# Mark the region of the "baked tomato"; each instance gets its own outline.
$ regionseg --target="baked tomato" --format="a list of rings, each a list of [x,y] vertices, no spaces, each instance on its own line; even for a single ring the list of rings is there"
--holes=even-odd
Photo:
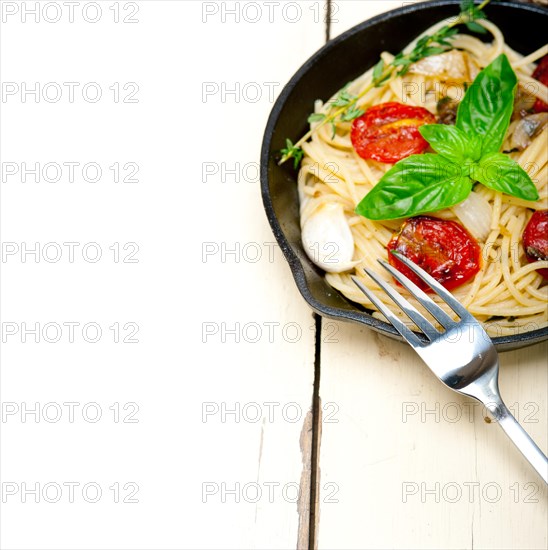
[[[428,147],[428,143],[421,135],[418,129],[421,125],[435,123],[437,118],[424,108],[410,106],[395,102],[389,102],[371,107],[361,116],[353,121],[351,132],[351,140],[354,147],[359,156],[365,159],[371,159],[386,163],[394,163],[413,154],[423,153]]]
[[[543,57],[534,72],[532,76],[543,84],[548,86],[548,55]],[[533,110],[538,113],[539,112],[548,112],[548,104],[538,98],[533,106]]]
[[[448,290],[455,288],[469,280],[479,271],[481,251],[477,241],[457,222],[425,216],[416,216],[404,222],[398,233],[394,235],[387,246],[389,263],[409,278],[423,290],[430,290],[426,284],[393,255],[390,251],[397,251],[421,267]]]
[[[548,260],[548,210],[536,211],[532,216],[525,228],[523,235],[523,244],[527,259],[530,263],[535,261]],[[548,280],[548,269],[539,269],[538,273]]]

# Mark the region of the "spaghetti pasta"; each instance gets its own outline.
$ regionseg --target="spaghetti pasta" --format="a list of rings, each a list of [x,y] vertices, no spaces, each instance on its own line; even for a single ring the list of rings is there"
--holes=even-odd
[[[456,207],[433,212],[431,216],[459,222],[478,240],[481,250],[481,264],[478,273],[470,280],[452,291],[456,298],[483,323],[490,336],[503,336],[548,326],[548,284],[538,271],[548,268],[548,260],[528,263],[521,240],[524,229],[534,211],[548,209],[548,128],[544,127],[521,152],[512,150],[512,140],[517,124],[511,124],[502,149],[526,170],[535,184],[540,198],[533,202],[507,195],[479,184],[473,188],[474,199],[490,217],[482,228],[472,227]],[[348,271],[326,273],[327,282],[349,299],[371,310],[375,309],[353,282],[351,276],[357,277],[363,284],[374,291],[379,289],[364,273],[362,268],[367,267],[385,280],[390,276],[378,265],[377,258],[387,258],[387,244],[401,224],[401,220],[374,221],[355,214],[356,206],[393,165],[359,157],[350,138],[352,122],[337,120],[334,128],[312,121],[311,128],[318,128],[302,146],[304,154],[298,177],[299,194],[301,198],[301,227],[323,206],[329,204],[341,204],[354,241],[354,267]],[[356,104],[363,110],[387,102],[398,102],[409,106],[422,107],[434,114],[441,98],[462,99],[470,80],[455,80],[413,69],[413,65],[410,71],[368,91]],[[452,47],[465,53],[469,61],[467,77],[471,80],[500,54],[505,53],[514,69],[521,89],[546,102],[548,89],[532,77],[536,62],[548,52],[546,46],[526,56],[514,51],[505,43],[503,33],[492,22],[483,20],[479,23],[493,35],[493,42],[485,43],[470,35],[459,34],[452,38]],[[374,73],[371,69],[348,85],[348,93],[358,95],[371,85]],[[328,114],[333,97],[326,104],[316,101],[315,110],[317,114]],[[448,22],[442,21],[426,31],[424,35],[433,33]],[[449,314],[454,315],[435,295],[434,300]],[[386,51],[381,57],[388,64],[394,57]],[[380,300],[390,302],[383,292],[376,292]],[[408,294],[409,301],[417,305]],[[374,316],[382,317],[377,311]]]

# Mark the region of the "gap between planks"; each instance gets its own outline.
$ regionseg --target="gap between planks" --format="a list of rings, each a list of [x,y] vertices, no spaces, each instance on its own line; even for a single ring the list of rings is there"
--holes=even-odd
[[[318,539],[320,514],[318,493],[318,489],[320,481],[320,467],[319,463],[321,439],[321,428],[322,424],[321,415],[321,399],[319,394],[321,373],[321,357],[322,317],[315,313],[315,348],[314,371],[314,379],[312,405],[312,434],[310,494],[309,538],[309,542],[308,546],[309,550],[316,550],[318,546]],[[327,9],[326,14],[325,43],[329,42],[331,35],[332,0],[326,0]]]
[[[319,395],[321,368],[321,343],[322,319],[320,315],[315,314],[315,344],[314,377],[312,407],[312,431],[311,454],[310,469],[311,467],[310,492],[309,544],[308,546],[309,550],[315,550],[317,547],[317,537],[319,525],[319,506],[318,489],[320,481],[320,468],[319,463],[321,436],[321,399]]]
[[[314,389],[312,397],[312,451],[310,459],[310,513],[308,546],[309,550],[316,550],[318,547],[318,536],[320,524],[320,500],[318,497],[318,488],[320,485],[320,446],[322,438],[322,414],[320,392],[321,363],[322,345],[322,319],[320,315],[315,315],[316,324],[315,339],[314,368]],[[331,39],[331,28],[332,0],[326,0],[327,6],[327,13],[325,21],[325,39],[326,45]]]
[[[319,458],[320,454],[322,414],[321,405],[321,399],[319,394],[321,371],[321,357],[322,317],[314,313],[315,330],[314,378],[311,413],[305,421],[300,443],[303,457],[304,473],[308,456],[310,465],[309,488],[309,495],[307,525],[299,526],[297,545],[297,550],[316,550],[318,546],[319,516],[320,511],[319,506],[318,490],[320,479]],[[330,40],[332,11],[332,0],[326,0],[325,43]],[[312,435],[310,443],[307,442],[307,434],[311,429]],[[301,478],[301,491],[306,484]],[[306,534],[306,527],[308,527],[308,538]],[[304,510],[299,510],[300,517]]]

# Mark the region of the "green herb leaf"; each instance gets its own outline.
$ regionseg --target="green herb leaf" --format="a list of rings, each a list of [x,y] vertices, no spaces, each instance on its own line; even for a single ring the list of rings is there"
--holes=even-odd
[[[431,37],[428,35],[426,35],[422,37],[416,42],[416,47],[419,48],[420,48],[426,45],[427,44]]]
[[[330,104],[334,107],[343,107],[348,105],[348,104],[355,98],[346,92],[341,92],[341,94]]]
[[[281,149],[281,152],[285,159],[294,158],[294,168],[297,169],[302,159],[304,154],[303,150],[299,147],[295,146],[290,139],[286,139],[286,148]]]
[[[422,57],[426,57],[443,53],[446,51],[446,48],[440,47],[426,47],[422,52]]]
[[[378,86],[384,70],[385,66],[385,62],[381,59],[374,68],[372,78],[373,78],[373,82]]]
[[[344,113],[340,116],[340,120],[344,122],[352,121],[353,120],[363,115],[365,111],[361,109],[354,106],[352,106]]]
[[[470,10],[474,8],[474,0],[461,0],[460,5],[461,13],[465,13]]]
[[[405,66],[409,65],[413,63],[410,59],[406,58],[401,58],[399,59],[395,59],[392,64],[395,66]]]
[[[333,107],[343,107],[347,106],[356,99],[356,97],[348,93],[347,89],[350,84],[349,82],[343,89],[341,89],[339,93],[331,103],[330,105]]]
[[[459,106],[456,123],[456,127],[462,130],[469,136],[479,134],[482,138],[482,155],[500,150],[508,128],[513,110],[514,95],[517,83],[517,78],[505,54],[501,54],[491,64],[481,71],[467,91]]]
[[[468,22],[472,22],[478,19],[486,19],[486,15],[479,7],[474,5],[474,0],[463,0],[461,3],[461,16],[467,18]],[[484,30],[479,32],[485,32]]]
[[[308,118],[308,122],[311,123],[318,122],[324,120],[326,117],[326,115],[321,113],[312,113]]]
[[[332,140],[335,138],[336,134],[336,124],[334,119],[332,119],[330,123],[331,125],[332,130],[332,134],[331,138]]]
[[[386,76],[377,82],[375,83],[375,87],[380,87],[390,79],[392,75],[391,74],[387,74]]]
[[[424,138],[436,152],[448,159],[456,163],[464,163],[464,161],[469,159],[475,161],[479,159],[481,152],[481,145],[473,147],[475,141],[477,145],[478,140],[472,140],[461,130],[453,126],[438,124],[428,124],[419,127],[419,131]]]
[[[441,28],[435,36],[435,40],[438,44],[447,46],[451,46],[449,39],[456,35],[458,32],[458,28],[451,28],[446,26]]]
[[[463,175],[462,167],[439,155],[431,154],[413,155],[397,163],[385,174],[381,180],[364,198],[357,206],[356,213],[372,220],[384,220],[401,218],[450,207],[463,201],[469,195],[472,185],[470,178]]]
[[[481,34],[485,34],[488,32],[487,31],[484,27],[473,21],[470,21],[466,23],[466,27],[467,27],[469,31]]]
[[[482,158],[480,162],[472,167],[472,178],[480,182],[487,187],[525,200],[534,201],[539,199],[538,192],[534,184],[529,176],[518,163],[508,156],[501,153],[490,153]]]

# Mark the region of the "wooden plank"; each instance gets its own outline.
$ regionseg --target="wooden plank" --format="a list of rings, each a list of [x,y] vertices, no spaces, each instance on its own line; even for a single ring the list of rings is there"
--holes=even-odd
[[[313,316],[299,295],[267,223],[261,203],[257,167],[263,130],[275,97],[299,65],[324,43],[324,1],[274,6],[273,16],[261,3],[184,1],[139,2],[139,25],[26,24],[15,18],[3,32],[2,69],[4,80],[70,80],[76,69],[82,82],[139,82],[139,104],[131,105],[10,102],[11,115],[3,119],[4,159],[96,161],[107,168],[114,160],[138,162],[140,183],[130,186],[76,184],[14,184],[4,188],[3,240],[17,242],[138,242],[139,264],[35,263],[12,260],[4,266],[3,320],[21,321],[96,321],[106,328],[114,321],[135,320],[140,327],[139,344],[122,348],[112,343],[23,343],[15,338],[4,348],[3,400],[21,403],[63,401],[138,402],[139,424],[23,423],[12,417],[2,428],[2,481],[29,482],[99,481],[106,495],[93,507],[85,502],[32,505],[13,498],[3,506],[2,548],[307,548],[314,340]],[[107,487],[115,481],[135,481],[139,487],[139,504],[114,505]],[[58,55],[70,42],[72,55]]]
[[[312,315],[299,296],[287,266],[273,240],[262,210],[258,183],[222,181],[222,174],[208,181],[210,213],[218,222],[212,232],[206,225],[202,234],[202,242],[240,243],[243,252],[246,243],[260,243],[263,256],[259,263],[223,264],[221,255],[201,267],[199,276],[207,287],[234,290],[224,293],[221,306],[210,301],[199,317],[203,324],[213,321],[239,322],[244,327],[257,323],[263,327],[264,337],[261,346],[246,342],[228,348],[213,337],[202,352],[210,369],[215,365],[217,402],[226,401],[226,387],[234,400],[243,404],[258,402],[265,411],[261,422],[254,424],[241,422],[229,429],[219,421],[207,425],[206,440],[214,441],[210,471],[202,481],[209,482],[212,474],[228,483],[250,484],[250,500],[254,499],[253,486],[259,484],[263,496],[257,503],[243,502],[230,508],[218,501],[219,494],[208,500],[207,515],[213,505],[216,528],[208,537],[207,545],[257,548],[308,547],[310,457],[314,335]],[[218,58],[219,51],[213,51],[197,64],[195,73],[204,83],[212,74],[217,81],[274,83],[276,96],[300,64],[323,43],[324,26],[321,16],[322,3],[303,3],[299,10],[274,12],[273,21],[260,25],[228,25],[216,22],[207,30],[216,43],[230,43],[230,50]],[[232,106],[218,101],[208,102],[207,110],[224,121],[222,134],[215,138],[212,148],[198,156],[202,163],[213,160],[222,163],[258,161],[260,140],[272,100]],[[238,363],[243,352],[245,358],[235,372],[225,366]],[[236,457],[222,450],[239,447]],[[274,330],[266,342],[267,327]],[[202,140],[207,140],[210,133],[206,128]],[[267,403],[271,404],[270,414],[266,414]]]
[[[328,321],[335,338],[322,343],[320,396],[325,410],[337,410],[337,422],[323,421],[320,454],[318,549],[382,548],[546,548],[548,534],[546,525],[547,489],[497,425],[485,423],[482,407],[445,388],[409,348],[359,326]],[[547,450],[547,345],[542,344],[519,351],[501,354],[500,384],[502,395],[543,450]],[[338,2],[337,22],[332,25],[333,36],[379,12],[399,6],[400,2],[357,2],[346,0]]]
[[[323,422],[320,463],[320,487],[336,487],[334,499],[324,490],[320,495],[319,548],[544,548],[546,544],[546,488],[498,427],[485,422],[483,408],[449,390],[439,383],[409,348],[358,326],[338,323],[337,342],[323,345],[320,394],[323,403],[337,409],[338,423]],[[517,412],[525,427],[543,449],[547,449],[546,430],[546,363],[547,345],[540,345],[522,351],[501,354],[501,393]]]

